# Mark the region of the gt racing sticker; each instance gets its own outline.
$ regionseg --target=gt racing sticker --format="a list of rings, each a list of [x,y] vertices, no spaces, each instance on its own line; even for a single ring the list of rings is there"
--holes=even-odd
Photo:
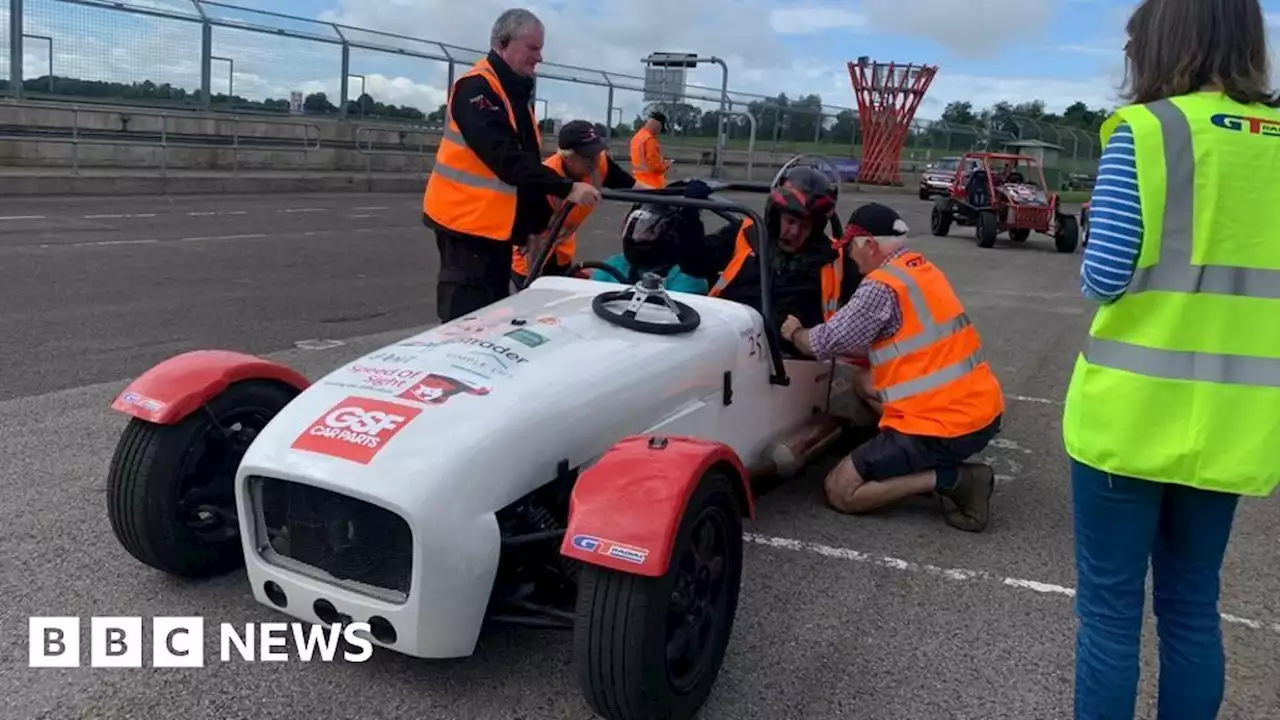
[[[314,421],[292,444],[291,448],[335,457],[361,464],[368,464],[390,440],[420,413],[423,409],[374,399],[353,396],[345,399]]]
[[[572,545],[576,548],[587,552],[599,554],[639,565],[644,565],[650,550],[630,545],[626,545],[612,541],[588,535],[579,534],[574,536],[571,541]]]

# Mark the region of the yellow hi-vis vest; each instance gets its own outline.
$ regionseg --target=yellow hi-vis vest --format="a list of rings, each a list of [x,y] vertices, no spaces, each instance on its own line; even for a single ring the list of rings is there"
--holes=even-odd
[[[1063,420],[1064,445],[1071,458],[1105,472],[1248,496],[1268,496],[1280,483],[1280,181],[1280,112],[1260,105],[1243,105],[1215,92],[1200,92],[1121,109],[1103,126],[1102,143],[1122,120],[1133,129],[1144,234],[1135,274],[1126,293],[1097,312],[1071,378]]]

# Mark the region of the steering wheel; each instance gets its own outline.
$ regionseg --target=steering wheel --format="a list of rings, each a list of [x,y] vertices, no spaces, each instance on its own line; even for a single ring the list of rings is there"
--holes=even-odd
[[[700,316],[694,308],[671,298],[666,294],[661,278],[654,273],[645,273],[639,282],[627,289],[599,294],[593,298],[592,308],[596,315],[610,324],[637,332],[660,335],[674,335],[692,333],[700,324]],[[654,306],[664,309],[676,322],[660,322],[639,319],[638,313],[647,306]],[[626,308],[619,313],[609,309],[610,305],[626,301]]]
[[[616,268],[605,263],[601,262],[587,260],[576,263],[570,267],[567,274],[571,276],[578,274],[582,270],[589,269],[598,270],[610,275],[622,284],[629,284],[632,282]]]

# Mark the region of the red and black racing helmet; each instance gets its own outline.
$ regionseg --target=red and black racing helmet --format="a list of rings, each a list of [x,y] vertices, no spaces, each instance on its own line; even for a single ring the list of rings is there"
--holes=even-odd
[[[838,190],[833,180],[819,169],[807,166],[795,166],[780,176],[775,182],[770,192],[766,210],[765,219],[772,233],[776,231],[778,213],[786,213],[813,220],[814,234],[825,233],[827,222],[835,212]]]

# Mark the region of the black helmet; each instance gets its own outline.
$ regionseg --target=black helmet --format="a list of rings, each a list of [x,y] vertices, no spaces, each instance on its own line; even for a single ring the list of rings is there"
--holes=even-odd
[[[765,219],[771,234],[777,233],[778,213],[786,213],[813,220],[813,233],[825,233],[827,222],[835,213],[838,190],[834,181],[817,168],[797,165],[778,177],[772,187],[767,204]]]
[[[643,204],[634,206],[625,219],[623,226],[623,246],[624,256],[633,269],[642,268],[646,270],[665,269],[678,263],[680,243],[688,220],[680,207],[668,205]]]

